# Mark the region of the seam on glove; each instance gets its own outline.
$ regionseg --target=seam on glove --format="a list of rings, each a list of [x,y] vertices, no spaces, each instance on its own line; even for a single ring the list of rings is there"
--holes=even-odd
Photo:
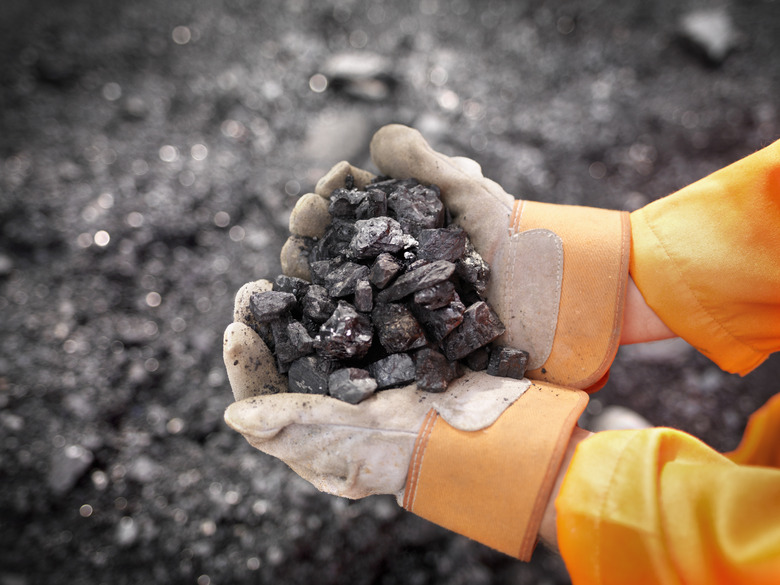
[[[510,217],[509,234],[509,257],[504,270],[504,285],[502,289],[502,307],[511,307],[510,296],[514,289],[517,263],[517,255],[520,250],[519,239],[523,233],[540,232],[545,232],[545,237],[561,239],[555,233],[549,230],[537,228],[529,230],[523,230],[521,226],[525,200],[517,199],[514,204]],[[529,370],[535,369],[547,362],[551,354],[558,324],[558,316],[560,309],[560,302],[561,286],[563,275],[563,246],[555,257],[555,271],[557,284],[558,306],[548,322],[544,335],[545,342],[543,348],[535,347],[535,349],[540,351],[529,360]],[[517,341],[510,332],[507,338],[513,343]]]
[[[617,332],[613,337],[613,341],[606,353],[597,371],[605,370],[603,376],[591,384],[588,389],[594,391],[600,389],[606,382],[609,375],[609,365],[613,362],[620,343],[620,337],[619,332],[622,328],[625,306],[625,291],[622,300],[615,304],[613,314],[613,332]],[[628,282],[631,250],[631,232],[630,217],[628,213],[624,211],[621,215],[621,250],[620,277],[617,283],[618,290],[626,290]]]
[[[523,200],[516,200],[514,204],[512,212],[510,216],[509,231],[510,243],[514,236],[518,235],[519,229],[519,222],[524,202]],[[514,283],[515,262],[516,258],[517,246],[510,245],[510,256],[505,269],[505,282]],[[509,306],[509,286],[503,288],[503,294],[502,305],[506,307]]]
[[[439,416],[435,409],[428,410],[413,450],[409,475],[404,495],[403,508],[412,511],[416,497],[417,483],[429,437]]]

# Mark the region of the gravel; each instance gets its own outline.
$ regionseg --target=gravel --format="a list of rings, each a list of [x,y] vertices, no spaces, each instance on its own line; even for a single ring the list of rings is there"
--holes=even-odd
[[[451,0],[388,3],[298,0],[32,1],[0,4],[0,477],[0,584],[165,582],[204,585],[227,583],[530,583],[567,584],[562,560],[541,547],[525,565],[401,511],[390,496],[351,502],[319,493],[280,462],[256,452],[221,420],[231,395],[221,358],[221,333],[231,319],[233,296],[244,282],[281,273],[279,255],[293,205],[333,163],[345,159],[371,170],[367,147],[372,132],[388,121],[415,125],[444,153],[471,156],[509,192],[533,199],[632,210],[778,139],[780,22],[773,1],[721,2],[717,18],[702,17],[698,0],[551,3]],[[721,450],[735,448],[749,414],[777,390],[780,362],[774,357],[748,377],[729,376],[695,352],[674,348],[618,355],[608,386],[593,398],[582,424],[610,406],[628,406],[654,424],[682,428]]]

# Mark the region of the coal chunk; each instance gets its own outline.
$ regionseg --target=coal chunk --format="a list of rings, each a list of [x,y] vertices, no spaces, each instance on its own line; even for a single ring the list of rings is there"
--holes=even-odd
[[[355,286],[354,299],[354,305],[357,310],[361,312],[370,312],[373,307],[373,290],[368,280],[359,280]]]
[[[366,195],[356,208],[354,216],[358,219],[365,219],[388,215],[387,198],[386,193],[380,190],[369,188]]]
[[[388,196],[400,189],[409,189],[421,184],[416,178],[393,179],[382,177],[377,177],[367,188],[381,190]]]
[[[423,348],[416,352],[414,357],[415,369],[415,379],[418,389],[431,392],[443,392],[451,381],[459,376],[459,370],[457,362],[448,360],[444,355],[432,348]]]
[[[297,304],[296,296],[290,292],[273,291],[254,292],[250,298],[250,308],[256,320],[261,323],[270,322],[293,310]]]
[[[377,389],[384,389],[409,384],[415,381],[415,367],[412,359],[407,353],[395,353],[376,361],[369,365],[369,371],[377,383]]]
[[[328,210],[331,216],[341,218],[355,218],[356,211],[361,202],[366,198],[368,192],[351,189],[341,188],[337,188],[331,193]]]
[[[435,285],[450,279],[455,270],[455,263],[443,260],[435,261],[405,273],[398,277],[392,285],[380,292],[377,296],[377,302],[390,302],[398,300],[410,294]]]
[[[433,310],[427,309],[419,305],[414,304],[410,305],[414,315],[422,325],[432,340],[436,342],[440,342],[462,323],[466,307],[457,296],[448,306]]]
[[[464,281],[470,284],[473,288],[480,296],[484,296],[490,276],[490,267],[476,250],[470,240],[467,240],[464,255],[456,263],[456,274]]]
[[[290,392],[313,394],[327,394],[329,387],[328,383],[330,374],[337,367],[333,361],[314,355],[310,355],[295,360],[290,366],[288,374],[288,388]]]
[[[357,230],[353,221],[349,221],[341,218],[333,218],[333,219],[328,229],[321,239],[313,246],[311,253],[313,257],[310,262],[329,259],[336,258],[345,254],[349,245]]]
[[[375,286],[380,289],[385,288],[389,283],[402,269],[402,265],[390,253],[383,253],[377,256],[370,270],[369,277],[369,281]]]
[[[310,285],[308,281],[295,277],[281,274],[277,276],[273,283],[273,290],[290,293],[296,297],[296,300],[300,302],[306,293]]]
[[[371,259],[384,252],[395,253],[415,243],[414,239],[404,233],[399,223],[390,217],[383,216],[362,220],[355,221],[356,232],[349,244],[347,251],[347,257],[354,259]]]
[[[299,358],[312,353],[314,349],[314,341],[310,336],[304,325],[292,318],[275,320],[271,324],[275,348],[274,350],[278,361],[282,364],[288,364]]]
[[[456,294],[455,285],[450,281],[446,281],[415,292],[413,298],[414,303],[424,308],[432,310],[438,309],[446,306],[456,299]]]
[[[529,356],[525,351],[509,347],[501,346],[497,346],[491,349],[489,361],[487,368],[487,373],[494,376],[508,377],[518,379],[524,378]]]
[[[339,298],[354,294],[357,283],[368,278],[369,268],[364,265],[351,262],[345,262],[340,265],[324,276],[324,281],[329,293],[332,298]]]
[[[332,396],[348,403],[355,404],[361,402],[373,394],[377,388],[377,382],[366,369],[349,367],[351,368],[341,368],[331,373],[328,379],[328,393]]]
[[[449,226],[451,227],[436,229],[422,229],[417,237],[418,243],[418,248],[417,257],[420,259],[431,260],[443,260],[456,261],[462,257],[466,251],[467,234],[463,229],[457,226]]]
[[[303,315],[315,322],[321,323],[327,320],[336,308],[336,303],[330,296],[326,288],[320,285],[312,284],[308,288],[301,302]]]
[[[370,320],[366,316],[361,314],[351,305],[345,301],[339,301],[337,306],[330,318],[321,326],[320,331],[315,341],[315,349],[319,355],[333,359],[341,359],[360,358],[366,355],[371,346],[373,339],[373,330]]]
[[[482,347],[477,349],[465,357],[463,360],[466,366],[473,371],[481,371],[487,369],[490,358],[490,352],[487,347]]]
[[[439,228],[443,227],[445,218],[444,207],[440,197],[440,193],[437,187],[418,184],[409,188],[400,186],[391,192],[388,196],[387,202],[389,211],[392,212],[405,231],[415,237],[423,229]]]
[[[401,304],[380,304],[372,311],[372,319],[378,337],[381,344],[388,353],[398,353],[421,347],[427,344],[425,332],[413,315],[410,309]]]
[[[485,301],[480,301],[468,307],[464,313],[462,323],[443,340],[442,345],[444,352],[448,359],[455,360],[463,358],[478,348],[486,345],[505,332],[505,327],[491,307]]]
[[[327,288],[328,280],[328,276],[337,268],[341,266],[345,263],[345,260],[341,258],[333,258],[335,259],[318,260],[310,263],[310,272],[313,285],[314,284],[324,286]]]

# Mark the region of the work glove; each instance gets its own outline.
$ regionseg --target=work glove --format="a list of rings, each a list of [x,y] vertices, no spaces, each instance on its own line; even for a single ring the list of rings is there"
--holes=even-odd
[[[586,393],[529,381],[495,377],[482,372],[467,372],[441,393],[422,392],[413,385],[380,391],[360,403],[350,404],[325,395],[287,393],[287,379],[276,371],[274,358],[253,328],[257,326],[247,308],[249,295],[272,287],[266,280],[247,284],[237,293],[233,321],[225,330],[223,356],[236,402],[227,407],[224,420],[254,447],[281,460],[321,491],[350,499],[376,494],[391,494],[406,509],[433,522],[520,559],[528,561],[535,546],[542,517],[575,423],[587,403]]]
[[[445,156],[433,150],[418,131],[398,124],[382,127],[371,141],[371,156],[380,173],[393,178],[411,178],[440,187],[442,199],[456,223],[465,229],[476,249],[492,268],[486,298],[507,328],[496,343],[529,352],[528,378],[591,391],[602,387],[619,345],[628,278],[630,243],[630,225],[627,212],[519,200],[506,193],[497,183],[483,176],[479,164],[469,158]],[[285,274],[307,278],[306,239],[321,237],[329,223],[328,198],[335,187],[343,187],[346,175],[355,177],[355,186],[362,188],[374,178],[372,174],[343,162],[336,165],[316,186],[315,192],[301,197],[290,218],[291,237],[282,249],[282,266]]]

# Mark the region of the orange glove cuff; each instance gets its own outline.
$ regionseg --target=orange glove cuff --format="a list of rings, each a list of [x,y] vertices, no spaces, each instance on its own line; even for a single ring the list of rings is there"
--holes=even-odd
[[[588,400],[585,392],[534,382],[492,425],[480,431],[466,432],[453,428],[433,410],[429,412],[416,441],[405,488],[403,507],[426,519],[521,560],[529,560],[537,541],[538,530],[572,431]]]
[[[560,237],[563,244],[563,267],[560,304],[554,339],[549,356],[542,366],[525,374],[530,378],[584,389],[589,392],[597,390],[606,383],[609,369],[619,347],[628,278],[631,243],[631,230],[628,212],[586,207],[552,204],[519,200],[515,202],[510,222],[511,230],[516,233],[538,228],[548,229]]]

